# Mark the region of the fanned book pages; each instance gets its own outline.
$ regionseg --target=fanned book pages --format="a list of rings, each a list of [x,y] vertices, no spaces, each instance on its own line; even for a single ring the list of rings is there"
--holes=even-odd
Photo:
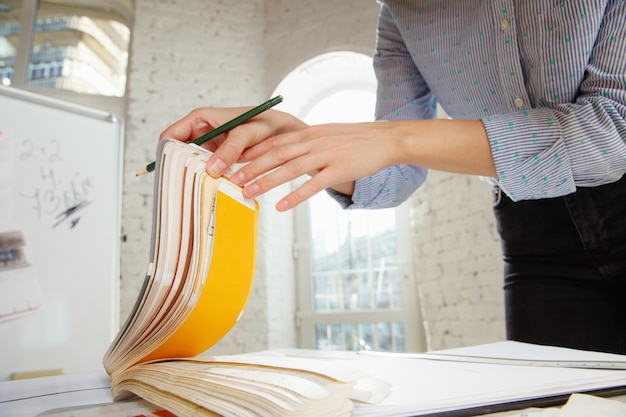
[[[132,312],[104,356],[104,366],[111,379],[111,390],[115,400],[137,395],[160,406],[181,417],[190,415],[257,416],[348,416],[354,407],[353,401],[378,402],[390,391],[388,385],[355,371],[339,369],[308,360],[246,355],[234,357],[212,357],[200,355],[217,342],[236,324],[248,300],[254,278],[258,205],[256,201],[244,199],[240,189],[225,177],[214,179],[204,172],[210,152],[195,145],[172,140],[160,141],[156,161],[153,223],[150,258],[146,279]]]

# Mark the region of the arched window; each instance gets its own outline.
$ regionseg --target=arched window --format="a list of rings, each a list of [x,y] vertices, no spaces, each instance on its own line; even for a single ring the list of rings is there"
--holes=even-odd
[[[320,193],[296,209],[296,231],[298,298],[297,315],[299,330],[299,347],[333,350],[351,350],[372,349],[394,351],[423,350],[423,328],[419,313],[417,293],[412,275],[412,261],[409,255],[408,211],[404,208],[379,210],[343,210],[325,193]],[[337,122],[373,121],[376,84],[370,57],[352,52],[334,52],[316,57],[300,65],[283,80],[275,91],[286,98],[280,109],[290,112],[310,124]]]

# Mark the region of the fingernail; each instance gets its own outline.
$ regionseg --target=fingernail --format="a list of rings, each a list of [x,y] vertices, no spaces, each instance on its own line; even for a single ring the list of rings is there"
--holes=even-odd
[[[236,185],[240,186],[244,184],[245,180],[245,176],[243,172],[240,171],[231,176],[230,180]]]
[[[226,164],[220,159],[215,157],[216,158],[211,158],[208,163],[208,172],[210,176],[216,177],[222,175],[222,174],[226,168]]]
[[[284,211],[288,209],[289,208],[289,204],[287,200],[283,199],[276,204],[276,209],[279,211]]]
[[[245,187],[244,190],[244,195],[248,198],[252,198],[256,196],[259,192],[260,188],[257,184],[252,184],[250,185]]]

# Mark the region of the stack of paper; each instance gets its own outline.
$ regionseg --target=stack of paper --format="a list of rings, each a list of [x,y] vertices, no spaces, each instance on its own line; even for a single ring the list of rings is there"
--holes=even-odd
[[[520,409],[532,406],[540,407],[565,403],[571,393],[590,392],[599,395],[616,395],[626,392],[626,357],[622,355],[583,351],[558,347],[544,346],[508,341],[498,343],[441,351],[425,354],[364,353],[359,354],[358,368],[372,375],[392,382],[392,392],[382,403],[372,406],[364,405],[356,408],[354,416],[422,416],[426,415],[449,416],[470,416],[505,410]]]
[[[411,416],[466,417],[508,410],[527,410],[532,407],[533,413],[507,413],[507,417],[527,415],[546,417],[555,415],[535,410],[539,407],[560,405],[570,398],[570,402],[557,417],[623,417],[626,404],[598,400],[597,395],[609,396],[626,394],[625,356],[511,342],[491,344],[423,354],[406,354],[304,351],[295,349],[216,357],[200,356],[189,360],[165,361],[132,367],[122,383],[135,386],[139,394],[159,405],[151,410],[169,409],[180,417],[195,415],[210,415],[209,408],[225,416],[312,415],[349,415],[360,417]],[[98,373],[86,376],[72,375],[0,383],[0,415],[8,417],[29,417],[48,410],[43,416],[78,417],[144,415],[164,416],[168,414],[144,411],[146,403],[130,399],[113,405],[107,382]],[[591,392],[594,397],[569,394]],[[388,381],[392,389],[381,383],[381,379]],[[513,361],[505,365],[500,361]]]

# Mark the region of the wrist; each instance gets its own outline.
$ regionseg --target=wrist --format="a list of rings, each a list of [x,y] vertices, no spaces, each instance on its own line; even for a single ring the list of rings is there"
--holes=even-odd
[[[335,186],[329,187],[336,191],[343,194],[348,196],[352,196],[354,192],[355,186],[355,181],[351,181],[346,183],[334,185]]]
[[[391,160],[389,166],[405,164],[417,165],[417,161],[422,160],[424,150],[423,147],[418,145],[419,136],[424,131],[423,126],[417,125],[417,121],[394,121],[390,137],[394,139],[390,148],[391,152],[390,156]]]

